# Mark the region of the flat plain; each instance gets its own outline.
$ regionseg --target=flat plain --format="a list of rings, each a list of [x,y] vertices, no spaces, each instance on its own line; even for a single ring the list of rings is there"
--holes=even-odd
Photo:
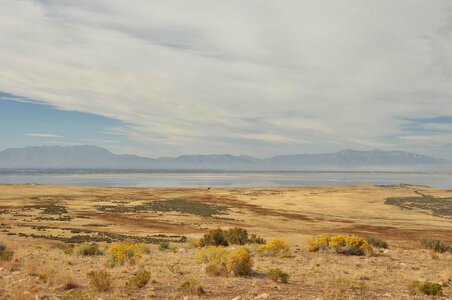
[[[419,238],[427,236],[452,243],[452,190],[409,185],[379,186],[282,187],[260,188],[112,188],[33,185],[0,185],[0,241],[14,251],[14,259],[0,262],[0,299],[46,299],[45,297],[68,295],[68,282],[88,299],[235,299],[352,299],[429,299],[434,296],[410,293],[408,286],[415,280],[441,283],[444,295],[435,297],[446,299],[452,298],[452,253],[436,253],[419,247]],[[286,257],[267,257],[253,254],[253,274],[243,277],[226,276],[214,277],[208,276],[197,259],[199,249],[191,246],[190,241],[201,237],[210,230],[221,227],[225,229],[239,227],[268,240],[276,236],[291,245],[291,254]],[[375,249],[375,256],[348,256],[325,252],[307,252],[307,240],[320,234],[339,235],[374,236],[386,240],[390,245],[389,249]],[[97,243],[102,250],[124,240],[151,245],[135,263],[115,267],[107,266],[106,255],[79,256],[63,252],[61,244]],[[112,288],[105,292],[93,291],[87,276],[90,271],[104,269],[111,274]],[[143,268],[150,272],[152,278],[145,287],[131,290],[124,288],[126,280]],[[288,283],[274,282],[265,275],[268,270],[277,266],[290,275]],[[195,279],[205,292],[195,296],[179,286],[188,279]],[[159,251],[159,244],[169,242],[170,250]]]

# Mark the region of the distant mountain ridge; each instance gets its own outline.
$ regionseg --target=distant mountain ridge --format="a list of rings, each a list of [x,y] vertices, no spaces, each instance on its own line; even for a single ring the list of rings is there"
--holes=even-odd
[[[336,170],[359,168],[370,166],[377,167],[400,166],[438,165],[450,163],[446,160],[408,152],[375,150],[370,151],[344,150],[334,153],[282,155],[261,159],[249,156],[236,156],[228,154],[202,155],[187,155],[176,157],[149,158],[126,154],[118,155],[97,146],[83,145],[85,146],[50,146],[15,148],[10,148],[0,152],[0,168],[7,169],[139,169],[179,169],[224,170]]]

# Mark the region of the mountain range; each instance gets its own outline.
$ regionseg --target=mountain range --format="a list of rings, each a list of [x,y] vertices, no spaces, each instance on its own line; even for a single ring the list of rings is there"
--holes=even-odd
[[[187,155],[176,157],[149,158],[126,154],[118,155],[97,146],[85,145],[81,146],[50,146],[15,148],[10,148],[0,152],[0,168],[5,169],[150,169],[191,170],[239,170],[244,171],[267,170],[289,171],[304,170],[378,170],[391,169],[403,170],[434,169],[444,165],[450,165],[449,161],[424,155],[398,151],[391,151],[375,150],[369,151],[343,150],[335,153],[281,155],[262,159],[249,156],[236,156],[228,154],[216,155]]]

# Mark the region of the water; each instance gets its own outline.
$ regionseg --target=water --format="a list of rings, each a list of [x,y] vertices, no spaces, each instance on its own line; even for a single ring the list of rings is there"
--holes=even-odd
[[[393,185],[402,184],[425,185],[440,188],[452,188],[452,173],[417,173],[375,172],[190,172],[158,171],[144,172],[122,171],[74,171],[0,171],[0,184],[26,184],[31,183],[40,184],[74,185],[116,187],[247,187],[282,186],[315,186],[338,185]]]

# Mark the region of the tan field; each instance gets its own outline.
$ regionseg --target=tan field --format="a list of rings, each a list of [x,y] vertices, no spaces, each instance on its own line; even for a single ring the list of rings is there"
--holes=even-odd
[[[434,296],[409,293],[408,285],[416,280],[441,283],[444,294],[438,298],[448,299],[452,298],[452,254],[420,249],[418,238],[426,235],[452,243],[452,190],[443,190],[422,186],[359,186],[243,188],[186,189],[178,188],[110,188],[32,185],[0,185],[0,240],[15,252],[11,261],[0,261],[0,299],[47,299],[52,296],[69,299],[242,299],[430,299]],[[190,240],[199,238],[210,229],[241,227],[268,240],[276,236],[291,245],[291,254],[286,257],[265,257],[253,253],[253,274],[245,277],[224,276],[216,277],[207,276],[197,258],[198,249],[190,246]],[[390,249],[375,249],[373,256],[348,256],[324,252],[307,252],[307,241],[318,234],[372,235],[388,241]],[[107,265],[107,255],[79,256],[61,251],[62,244],[89,242],[98,243],[102,249],[122,240],[151,243],[149,252],[142,255],[134,264],[112,267]],[[91,270],[107,270],[111,275],[111,289],[107,292],[95,291],[86,276]],[[151,280],[144,288],[125,289],[126,280],[142,268],[151,272]],[[265,275],[268,270],[278,267],[290,275],[288,284],[272,281]],[[189,278],[196,279],[205,292],[201,295],[193,295],[179,286]],[[81,291],[83,298],[67,298],[71,289]],[[169,241],[171,250],[158,251],[161,241]],[[396,202],[384,203],[390,198],[413,200]]]

